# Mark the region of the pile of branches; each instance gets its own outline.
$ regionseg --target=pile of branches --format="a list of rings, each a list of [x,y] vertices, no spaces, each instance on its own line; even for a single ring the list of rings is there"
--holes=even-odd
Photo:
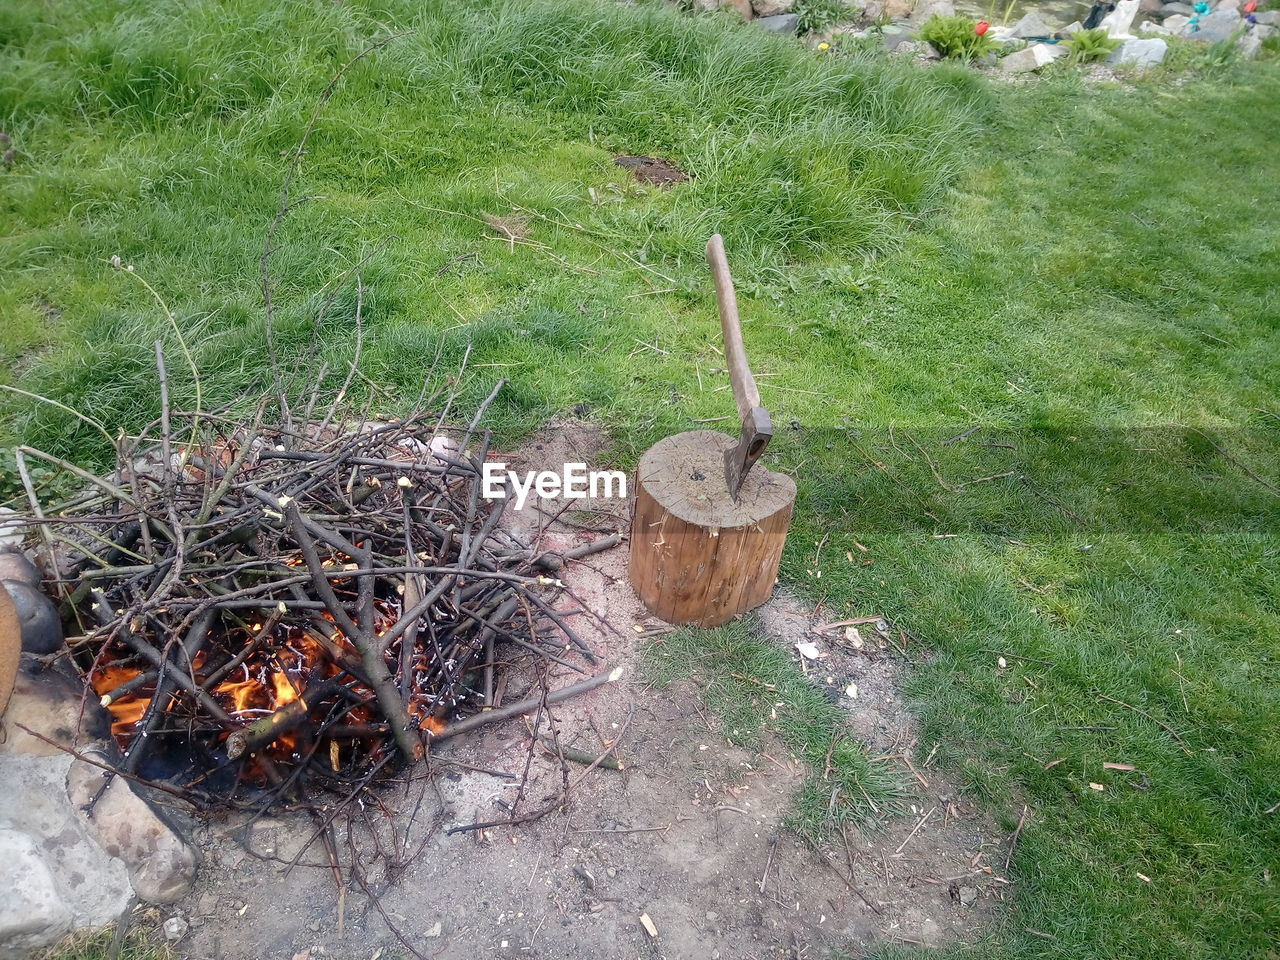
[[[492,438],[477,427],[500,382],[467,426],[448,426],[443,412],[419,409],[403,419],[338,423],[333,407],[324,418],[306,411],[269,426],[262,407],[248,419],[169,409],[162,354],[157,346],[163,407],[161,418],[120,450],[115,472],[104,478],[31,448],[20,448],[20,457],[40,456],[88,482],[86,493],[49,511],[31,499],[62,596],[64,619],[81,627],[70,648],[94,696],[113,711],[123,773],[137,776],[149,754],[176,743],[207,758],[181,785],[189,799],[231,801],[242,783],[293,800],[305,782],[367,783],[378,771],[422,758],[427,742],[547,703],[547,692],[537,701],[495,708],[496,644],[580,671],[597,659],[569,622],[580,610],[562,609],[561,554],[537,553],[500,525],[505,501],[481,498],[481,472]],[[210,798],[214,771],[235,771],[230,792]],[[605,682],[607,672],[555,692],[557,700]],[[580,556],[615,544],[608,538],[571,553]]]

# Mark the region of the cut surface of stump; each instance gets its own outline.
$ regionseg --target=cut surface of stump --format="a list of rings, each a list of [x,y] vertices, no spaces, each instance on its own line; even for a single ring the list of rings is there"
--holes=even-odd
[[[630,580],[637,594],[652,613],[671,623],[716,627],[768,600],[775,582],[796,495],[794,480],[757,465],[745,478],[737,501],[730,497],[725,482],[724,453],[738,441],[717,431],[692,431],[665,438],[644,454],[637,469],[636,500],[630,544]]]

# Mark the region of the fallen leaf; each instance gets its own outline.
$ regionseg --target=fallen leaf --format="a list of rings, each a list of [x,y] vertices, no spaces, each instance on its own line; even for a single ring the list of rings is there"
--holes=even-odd
[[[1063,762],[1067,758],[1059,758],[1048,763],[1044,765],[1044,770],[1048,770],[1057,765]]]

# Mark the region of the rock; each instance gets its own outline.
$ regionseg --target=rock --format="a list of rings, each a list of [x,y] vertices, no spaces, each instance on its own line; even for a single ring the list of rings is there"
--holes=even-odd
[[[1191,4],[1182,2],[1165,3],[1162,9],[1162,14],[1166,17],[1177,15],[1185,16],[1189,18],[1195,15],[1194,7]]]
[[[1100,21],[1099,27],[1105,29],[1112,38],[1127,38],[1131,36],[1132,25],[1138,11],[1139,0],[1117,0],[1116,7]]]
[[[179,916],[172,916],[165,920],[162,927],[167,943],[176,943],[182,939],[188,933],[190,926],[188,922],[183,918]]]
[[[1261,49],[1263,38],[1254,33],[1250,33],[1240,38],[1237,44],[1243,58],[1250,60],[1255,59]]]
[[[1065,40],[1083,29],[1081,22],[1077,20],[1056,33],[1056,37],[1060,40]]]
[[[1056,55],[1047,44],[1038,43],[1030,45],[1022,50],[1012,53],[1000,60],[1000,68],[1003,73],[1016,74],[1035,71],[1052,62]]]
[[[1156,15],[1160,15],[1164,8],[1163,0],[1139,0],[1138,12],[1141,14]]]
[[[52,653],[62,647],[63,637],[61,622],[56,609],[50,600],[37,588],[22,582],[6,580],[0,584],[8,593],[20,620],[21,642],[23,652],[41,655]]]
[[[104,740],[110,736],[110,716],[94,698],[88,698],[81,709],[83,688],[80,683],[53,669],[34,672],[24,669],[17,674],[12,698],[0,722],[0,755],[47,756],[66,756],[59,746],[71,747],[77,739],[77,731],[81,741]],[[49,744],[26,732],[23,727],[53,740],[55,744]]]
[[[798,28],[798,16],[791,14],[757,18],[752,23],[770,32],[789,35],[794,35]]]
[[[0,898],[0,942],[4,950],[27,951],[54,943],[72,929],[73,919],[72,909],[62,899],[55,879],[32,838],[21,831],[8,827],[0,827],[0,882],[4,885],[5,895]]]
[[[711,12],[721,9],[730,9],[737,13],[743,21],[753,19],[753,9],[750,0],[695,0],[694,9],[706,12]]]
[[[1018,39],[1028,39],[1052,36],[1053,28],[1033,9],[1023,16],[1014,26],[1008,36]]]
[[[883,0],[880,4],[880,15],[894,20],[907,19],[911,17],[914,5],[912,0]]]
[[[43,578],[39,569],[21,551],[0,548],[0,581],[16,581],[38,588]]]
[[[912,21],[923,22],[934,16],[946,17],[954,16],[956,12],[953,0],[918,0],[911,16]]]
[[[1106,64],[1113,66],[1121,66],[1140,69],[1147,69],[1161,63],[1166,55],[1168,46],[1165,40],[1157,38],[1127,40],[1106,58]]]
[[[1280,10],[1270,10],[1266,11],[1258,12],[1254,15],[1257,23],[1268,26],[1276,27],[1280,27]]]
[[[795,5],[795,0],[751,0],[751,5],[757,17],[767,18],[791,13]]]
[[[1230,40],[1241,24],[1240,14],[1235,10],[1226,10],[1212,13],[1199,19],[1188,35],[1191,39],[1207,43],[1215,43]]]
[[[970,886],[959,886],[959,898],[962,905],[967,906],[971,906],[978,900],[979,892],[977,888]]]
[[[108,855],[120,858],[127,868],[134,890],[141,899],[156,903],[173,903],[186,894],[194,881],[197,863],[195,851],[178,836],[173,827],[122,778],[112,779],[86,818],[91,832]],[[66,781],[67,793],[75,807],[83,807],[103,786],[103,771],[77,759],[68,771]]]
[[[10,508],[0,507],[0,550],[11,551],[20,550],[27,528],[20,519],[18,512]]]
[[[1185,35],[1187,27],[1190,22],[1190,18],[1179,14],[1175,14],[1166,18],[1162,24],[1164,32],[1170,35]]]
[[[915,41],[912,40],[911,34],[904,30],[888,28],[882,32],[881,40],[886,50],[895,53],[899,51],[902,47],[912,45]]]
[[[107,925],[119,916],[132,896],[125,865],[107,855],[89,832],[67,796],[64,779],[73,759],[63,752],[53,756],[6,755],[0,758],[0,824],[5,834],[0,850],[0,915],[6,915],[14,899],[30,899],[26,908],[42,919],[39,926],[13,933],[31,946],[53,942],[72,928]],[[0,949],[16,946],[13,939],[0,929]],[[15,880],[11,872],[19,864],[21,872]]]

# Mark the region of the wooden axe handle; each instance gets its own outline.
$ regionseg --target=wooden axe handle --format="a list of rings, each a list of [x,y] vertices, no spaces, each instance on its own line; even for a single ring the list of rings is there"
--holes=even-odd
[[[714,279],[721,320],[726,362],[730,375],[740,420],[744,420],[753,408],[761,406],[759,391],[749,366],[742,335],[734,287],[721,235],[715,234],[709,240],[706,252],[708,262]]]

